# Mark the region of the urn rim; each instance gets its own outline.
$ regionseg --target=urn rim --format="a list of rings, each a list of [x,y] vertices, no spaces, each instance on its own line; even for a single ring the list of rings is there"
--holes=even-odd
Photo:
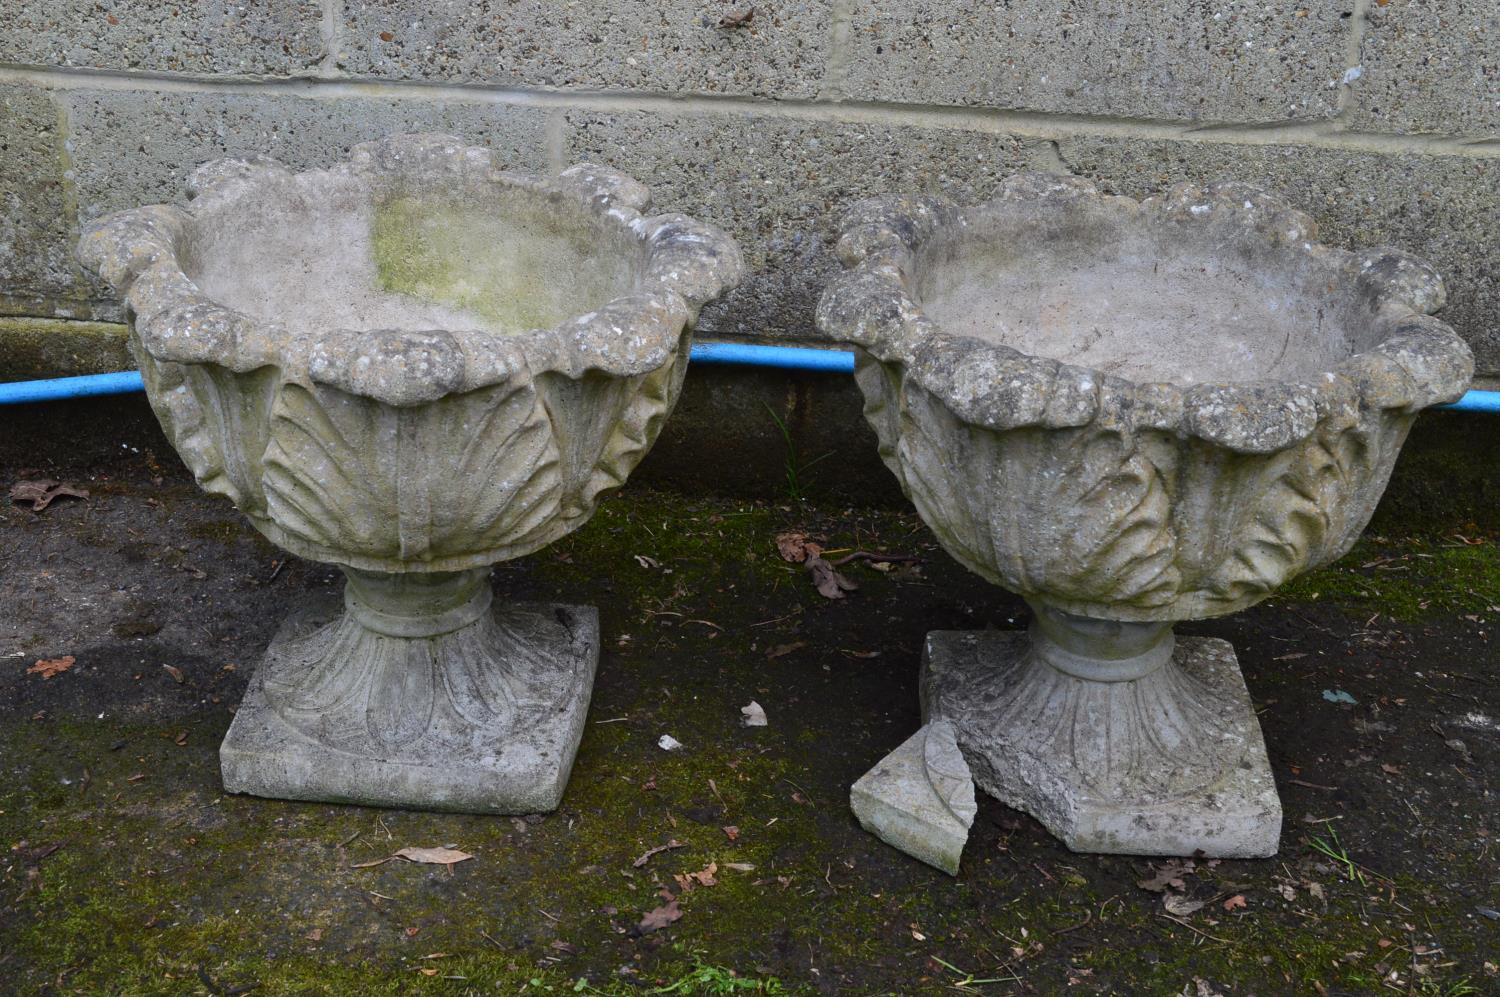
[[[692,323],[701,307],[738,284],[745,266],[735,241],[720,229],[678,213],[649,215],[650,189],[622,172],[584,161],[546,178],[503,169],[494,151],[445,134],[396,135],[355,146],[348,159],[328,169],[295,172],[267,157],[215,159],[197,168],[188,180],[189,203],[148,205],[104,216],[84,227],[77,256],[124,300],[140,347],[156,362],[220,365],[238,373],[276,365],[289,381],[321,383],[395,406],[418,405],[506,380],[520,371],[561,373],[575,379],[592,370],[618,377],[644,375],[674,361],[684,327]],[[234,199],[274,193],[279,183],[329,176],[377,182],[404,171],[436,186],[479,180],[526,196],[563,201],[602,228],[609,226],[639,246],[644,259],[629,286],[602,305],[551,325],[502,335],[434,329],[333,328],[313,334],[274,319],[253,316],[213,298],[189,275],[185,260],[195,218]]]
[[[940,196],[884,195],[856,202],[841,219],[837,253],[845,269],[824,289],[816,319],[822,334],[856,345],[865,358],[904,368],[906,378],[943,401],[961,421],[992,429],[1077,427],[1094,423],[1194,437],[1244,453],[1273,453],[1299,443],[1328,421],[1347,425],[1365,408],[1411,412],[1461,397],[1473,377],[1471,349],[1449,325],[1431,316],[1446,302],[1442,279],[1427,262],[1387,247],[1357,253],[1319,242],[1315,221],[1280,197],[1246,183],[1184,184],[1140,201],[1106,193],[1084,178],[1028,173],[1010,177],[991,200],[965,207]],[[923,249],[959,232],[978,215],[1003,216],[1007,213],[1040,212],[1123,225],[1235,226],[1233,236],[1322,268],[1346,293],[1362,295],[1369,315],[1368,348],[1355,351],[1313,376],[1179,383],[1137,380],[1025,352],[997,341],[946,330],[918,300],[917,275]]]

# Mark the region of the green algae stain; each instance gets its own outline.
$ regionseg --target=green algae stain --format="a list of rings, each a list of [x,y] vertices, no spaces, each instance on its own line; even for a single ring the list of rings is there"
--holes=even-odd
[[[624,260],[581,221],[553,207],[503,203],[498,210],[457,201],[439,201],[399,195],[377,206],[372,225],[373,254],[379,286],[387,291],[429,300],[472,312],[507,334],[551,326],[603,304],[621,290],[629,274]]]

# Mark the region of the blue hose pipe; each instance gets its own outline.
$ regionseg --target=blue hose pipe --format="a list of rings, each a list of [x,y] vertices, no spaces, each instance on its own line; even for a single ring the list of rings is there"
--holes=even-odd
[[[850,351],[716,342],[694,344],[689,358],[696,363],[849,374],[854,371],[854,354]],[[34,381],[0,383],[0,405],[28,403],[136,392],[144,389],[139,371],[122,372]],[[1445,411],[1500,414],[1500,391],[1470,390],[1457,402],[1435,408]]]
[[[141,376],[138,371],[120,372],[42,380],[0,383],[0,404],[17,404],[138,392],[144,390]]]
[[[1469,390],[1459,401],[1453,403],[1435,407],[1439,410],[1448,411],[1489,413],[1500,414],[1500,391]]]
[[[854,370],[854,355],[851,351],[717,342],[694,344],[689,358],[694,362],[710,364],[741,365],[769,368],[851,374]]]

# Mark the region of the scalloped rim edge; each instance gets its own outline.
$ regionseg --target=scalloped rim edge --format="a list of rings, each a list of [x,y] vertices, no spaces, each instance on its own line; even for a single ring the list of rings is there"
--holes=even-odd
[[[998,430],[1027,426],[1072,427],[1102,421],[1195,436],[1243,453],[1275,453],[1308,438],[1325,420],[1350,425],[1363,407],[1411,412],[1459,398],[1473,379],[1472,351],[1450,326],[1428,315],[1446,301],[1442,281],[1430,264],[1395,249],[1355,253],[1318,243],[1315,221],[1282,199],[1251,185],[1229,181],[1201,188],[1186,183],[1141,201],[1105,194],[1084,178],[1020,173],[1008,179],[994,198],[966,208],[940,197],[885,195],[855,203],[842,220],[837,252],[846,270],[829,283],[818,304],[817,325],[824,336],[850,343],[882,363],[901,365],[919,386],[940,398],[964,421]],[[1179,224],[1221,223],[1227,211],[1266,231],[1268,240],[1326,260],[1353,280],[1373,288],[1381,342],[1374,348],[1352,355],[1315,378],[1196,384],[1185,388],[1169,383],[1138,383],[967,336],[950,335],[928,318],[908,291],[917,250],[924,242],[970,213],[1047,200],[1085,201]]]
[[[649,189],[624,173],[591,163],[576,164],[550,180],[502,169],[492,151],[443,134],[396,135],[356,146],[349,159],[327,170],[292,171],[269,157],[215,159],[199,167],[188,177],[187,188],[199,206],[239,196],[255,186],[330,171],[390,175],[402,159],[422,158],[423,164],[553,197],[566,197],[623,228],[647,248],[646,264],[634,287],[602,306],[548,328],[495,337],[462,336],[440,328],[422,331],[337,329],[320,335],[304,351],[272,349],[282,325],[258,319],[209,299],[185,273],[177,255],[194,215],[192,206],[150,205],[111,214],[86,225],[78,244],[78,259],[116,291],[127,305],[141,346],[154,360],[189,364],[215,363],[240,373],[271,364],[283,368],[287,379],[323,383],[394,405],[413,405],[498,382],[520,367],[535,375],[556,371],[576,378],[591,369],[622,377],[644,375],[672,361],[682,328],[694,320],[700,307],[738,284],[745,268],[738,245],[724,231],[681,214],[642,215],[651,202]],[[423,373],[388,383],[368,376],[381,346],[411,348]]]

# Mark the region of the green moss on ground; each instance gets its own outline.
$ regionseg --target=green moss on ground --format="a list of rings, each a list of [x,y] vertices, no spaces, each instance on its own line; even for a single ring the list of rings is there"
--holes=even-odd
[[[1414,795],[1436,776],[1403,787],[1435,834],[1392,858],[1381,843],[1406,828],[1358,788],[1347,807],[1324,789],[1284,785],[1288,831],[1276,861],[1199,864],[1183,892],[1205,907],[1178,919],[1137,882],[1150,873],[1145,859],[1071,855],[1033,824],[987,802],[956,880],[895,854],[856,828],[845,801],[849,781],[909,730],[916,643],[932,621],[1001,620],[1015,603],[940,560],[910,513],[818,513],[802,507],[702,502],[639,491],[605,505],[584,529],[499,575],[516,597],[590,602],[601,608],[607,649],[586,734],[561,809],[540,819],[431,814],[222,796],[215,754],[231,715],[209,696],[220,684],[179,686],[156,671],[173,647],[143,640],[117,659],[82,648],[75,671],[22,688],[59,699],[18,709],[0,729],[0,969],[24,993],[211,994],[254,983],[262,994],[772,993],[926,994],[1120,991],[1178,993],[1198,979],[1231,993],[1375,992],[1394,970],[1418,994],[1484,984],[1492,937],[1473,910],[1490,878],[1483,820],[1448,808],[1460,779],[1451,765],[1396,757],[1390,745],[1297,739],[1298,724],[1272,743],[1298,757],[1332,756],[1302,781],[1330,785],[1377,766],[1354,752],[1450,780],[1436,801]],[[1493,544],[1370,539],[1341,564],[1312,575],[1288,597],[1449,620],[1478,604],[1500,574]],[[828,532],[830,544],[920,553],[932,561],[908,580],[851,567],[860,594],[833,605],[776,553],[775,532],[792,525]],[[1358,863],[1402,863],[1361,885],[1310,847],[1307,814],[1344,817],[1338,831]],[[396,862],[356,869],[408,845],[453,845],[476,856],[449,869]],[[150,676],[104,701],[86,691],[111,666]],[[195,533],[234,557],[239,545],[215,505]],[[673,892],[683,917],[664,932],[634,935],[644,914],[665,904]],[[1332,735],[1348,729],[1342,712],[1312,695],[1298,697]],[[770,728],[740,728],[737,709],[752,697],[768,707]],[[713,867],[714,885],[685,890],[680,879]],[[217,660],[254,661],[252,648],[226,645]],[[686,746],[668,754],[655,743],[666,732]],[[1408,867],[1429,855],[1438,873]]]
[[[1408,622],[1445,615],[1472,615],[1496,612],[1500,601],[1500,548],[1491,537],[1458,534],[1437,537],[1416,537],[1397,539],[1365,535],[1348,555],[1329,567],[1303,575],[1279,589],[1274,598],[1285,601],[1335,603],[1352,611],[1381,612],[1397,620]]]

